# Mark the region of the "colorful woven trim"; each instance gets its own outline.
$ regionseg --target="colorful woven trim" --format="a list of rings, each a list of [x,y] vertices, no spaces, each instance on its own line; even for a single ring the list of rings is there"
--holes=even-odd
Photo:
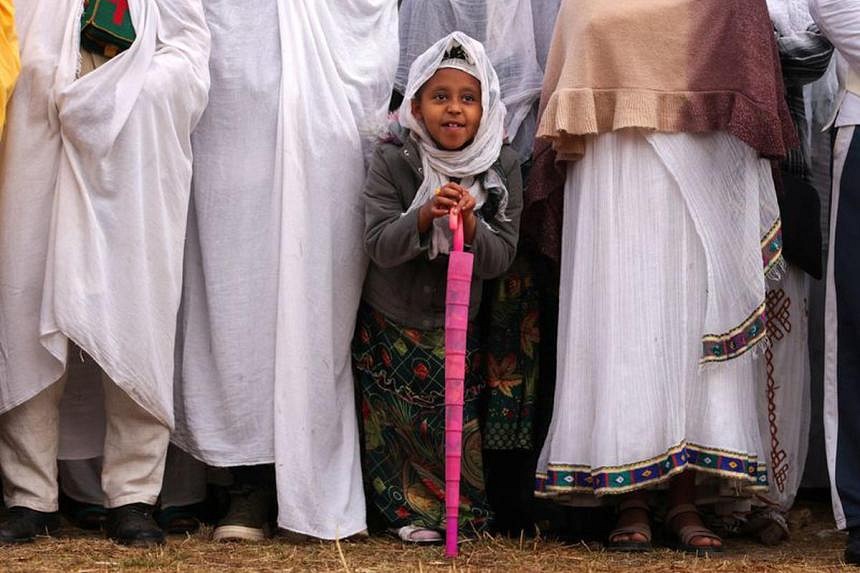
[[[735,358],[747,352],[766,336],[766,304],[763,302],[741,325],[729,332],[719,335],[707,335],[702,338],[703,350],[700,364],[725,361]]]
[[[724,450],[706,448],[692,444],[680,444],[662,455],[645,461],[623,466],[592,469],[586,466],[550,464],[546,473],[536,473],[535,495],[544,496],[572,493],[583,493],[599,495],[618,494],[656,485],[689,467],[704,472],[731,479],[739,479],[748,482],[748,487],[757,490],[767,490],[768,484],[766,464],[759,462],[757,457]]]
[[[718,335],[705,335],[702,339],[703,349],[701,363],[720,362],[729,360],[741,356],[751,349],[766,336],[766,306],[764,302],[740,325],[728,332]],[[765,276],[778,268],[782,261],[783,246],[781,226],[781,221],[778,217],[772,226],[761,240],[763,268]]]
[[[779,264],[782,258],[783,248],[783,243],[781,227],[781,220],[777,218],[770,230],[762,239],[761,243],[762,247],[762,255],[764,272],[766,276]]]

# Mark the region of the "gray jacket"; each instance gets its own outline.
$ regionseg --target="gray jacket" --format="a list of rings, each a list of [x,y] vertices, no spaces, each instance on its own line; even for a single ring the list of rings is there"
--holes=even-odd
[[[364,300],[394,322],[408,328],[427,329],[444,326],[445,314],[445,296],[448,256],[441,255],[432,260],[428,259],[429,233],[418,234],[418,209],[405,214],[423,180],[421,159],[414,143],[407,138],[406,143],[382,143],[376,149],[364,188],[365,206],[365,249],[371,261],[363,292]],[[478,212],[496,232],[479,222],[473,242],[468,248],[475,256],[471,294],[470,319],[477,314],[481,298],[482,279],[499,277],[510,267],[516,254],[522,201],[522,181],[517,154],[506,144],[493,167],[506,183],[509,195],[506,213],[509,222],[499,222],[489,213],[497,203],[488,199]]]

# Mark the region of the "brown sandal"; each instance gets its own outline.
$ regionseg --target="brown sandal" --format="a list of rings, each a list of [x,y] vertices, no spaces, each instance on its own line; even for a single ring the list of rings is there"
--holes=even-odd
[[[647,521],[644,523],[633,523],[628,525],[616,527],[609,535],[606,547],[607,551],[636,553],[643,552],[647,552],[652,550],[652,534],[650,525]],[[619,505],[619,517],[625,511],[633,509],[640,509],[650,513],[650,509],[647,503],[638,499],[630,499],[623,502]],[[634,541],[630,540],[614,541],[615,538],[622,535],[632,535],[639,534],[646,538],[644,541]]]
[[[682,527],[677,530],[671,526],[672,521],[681,514],[692,513],[699,515],[697,508],[691,504],[681,504],[669,510],[665,519],[665,523],[667,527],[675,537],[676,541],[674,545],[674,549],[701,556],[723,552],[723,546],[700,546],[692,544],[692,540],[698,537],[706,538],[719,541],[722,543],[722,539],[712,531],[703,525],[687,525]]]

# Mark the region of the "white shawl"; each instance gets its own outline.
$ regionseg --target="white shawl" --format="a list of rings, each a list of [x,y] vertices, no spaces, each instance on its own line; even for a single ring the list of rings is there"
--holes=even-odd
[[[74,340],[137,402],[165,424],[172,425],[172,384],[176,314],[179,302],[184,234],[191,175],[190,133],[207,103],[209,38],[199,0],[129,0],[129,6],[138,37],[132,48],[78,80],[81,0],[34,0],[18,5],[17,22],[21,40],[22,75],[10,105],[6,140],[0,152],[0,393],[0,413],[26,401],[57,380],[66,368],[68,340]]]

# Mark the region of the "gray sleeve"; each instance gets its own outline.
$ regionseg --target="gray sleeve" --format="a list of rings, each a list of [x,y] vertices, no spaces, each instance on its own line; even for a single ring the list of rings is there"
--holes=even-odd
[[[383,268],[395,267],[411,260],[426,252],[427,248],[427,239],[418,233],[418,209],[404,213],[402,194],[393,181],[385,159],[383,146],[378,146],[370,166],[364,189],[365,231],[364,235],[365,251],[375,264]]]
[[[471,250],[475,257],[473,274],[479,279],[491,279],[499,276],[506,272],[512,264],[516,254],[519,235],[520,216],[522,209],[522,179],[519,163],[514,160],[513,167],[506,173],[509,196],[507,210],[507,216],[510,220],[506,222],[501,222],[495,219],[487,222],[493,230],[489,229],[484,222],[478,221],[475,237],[471,245]]]

